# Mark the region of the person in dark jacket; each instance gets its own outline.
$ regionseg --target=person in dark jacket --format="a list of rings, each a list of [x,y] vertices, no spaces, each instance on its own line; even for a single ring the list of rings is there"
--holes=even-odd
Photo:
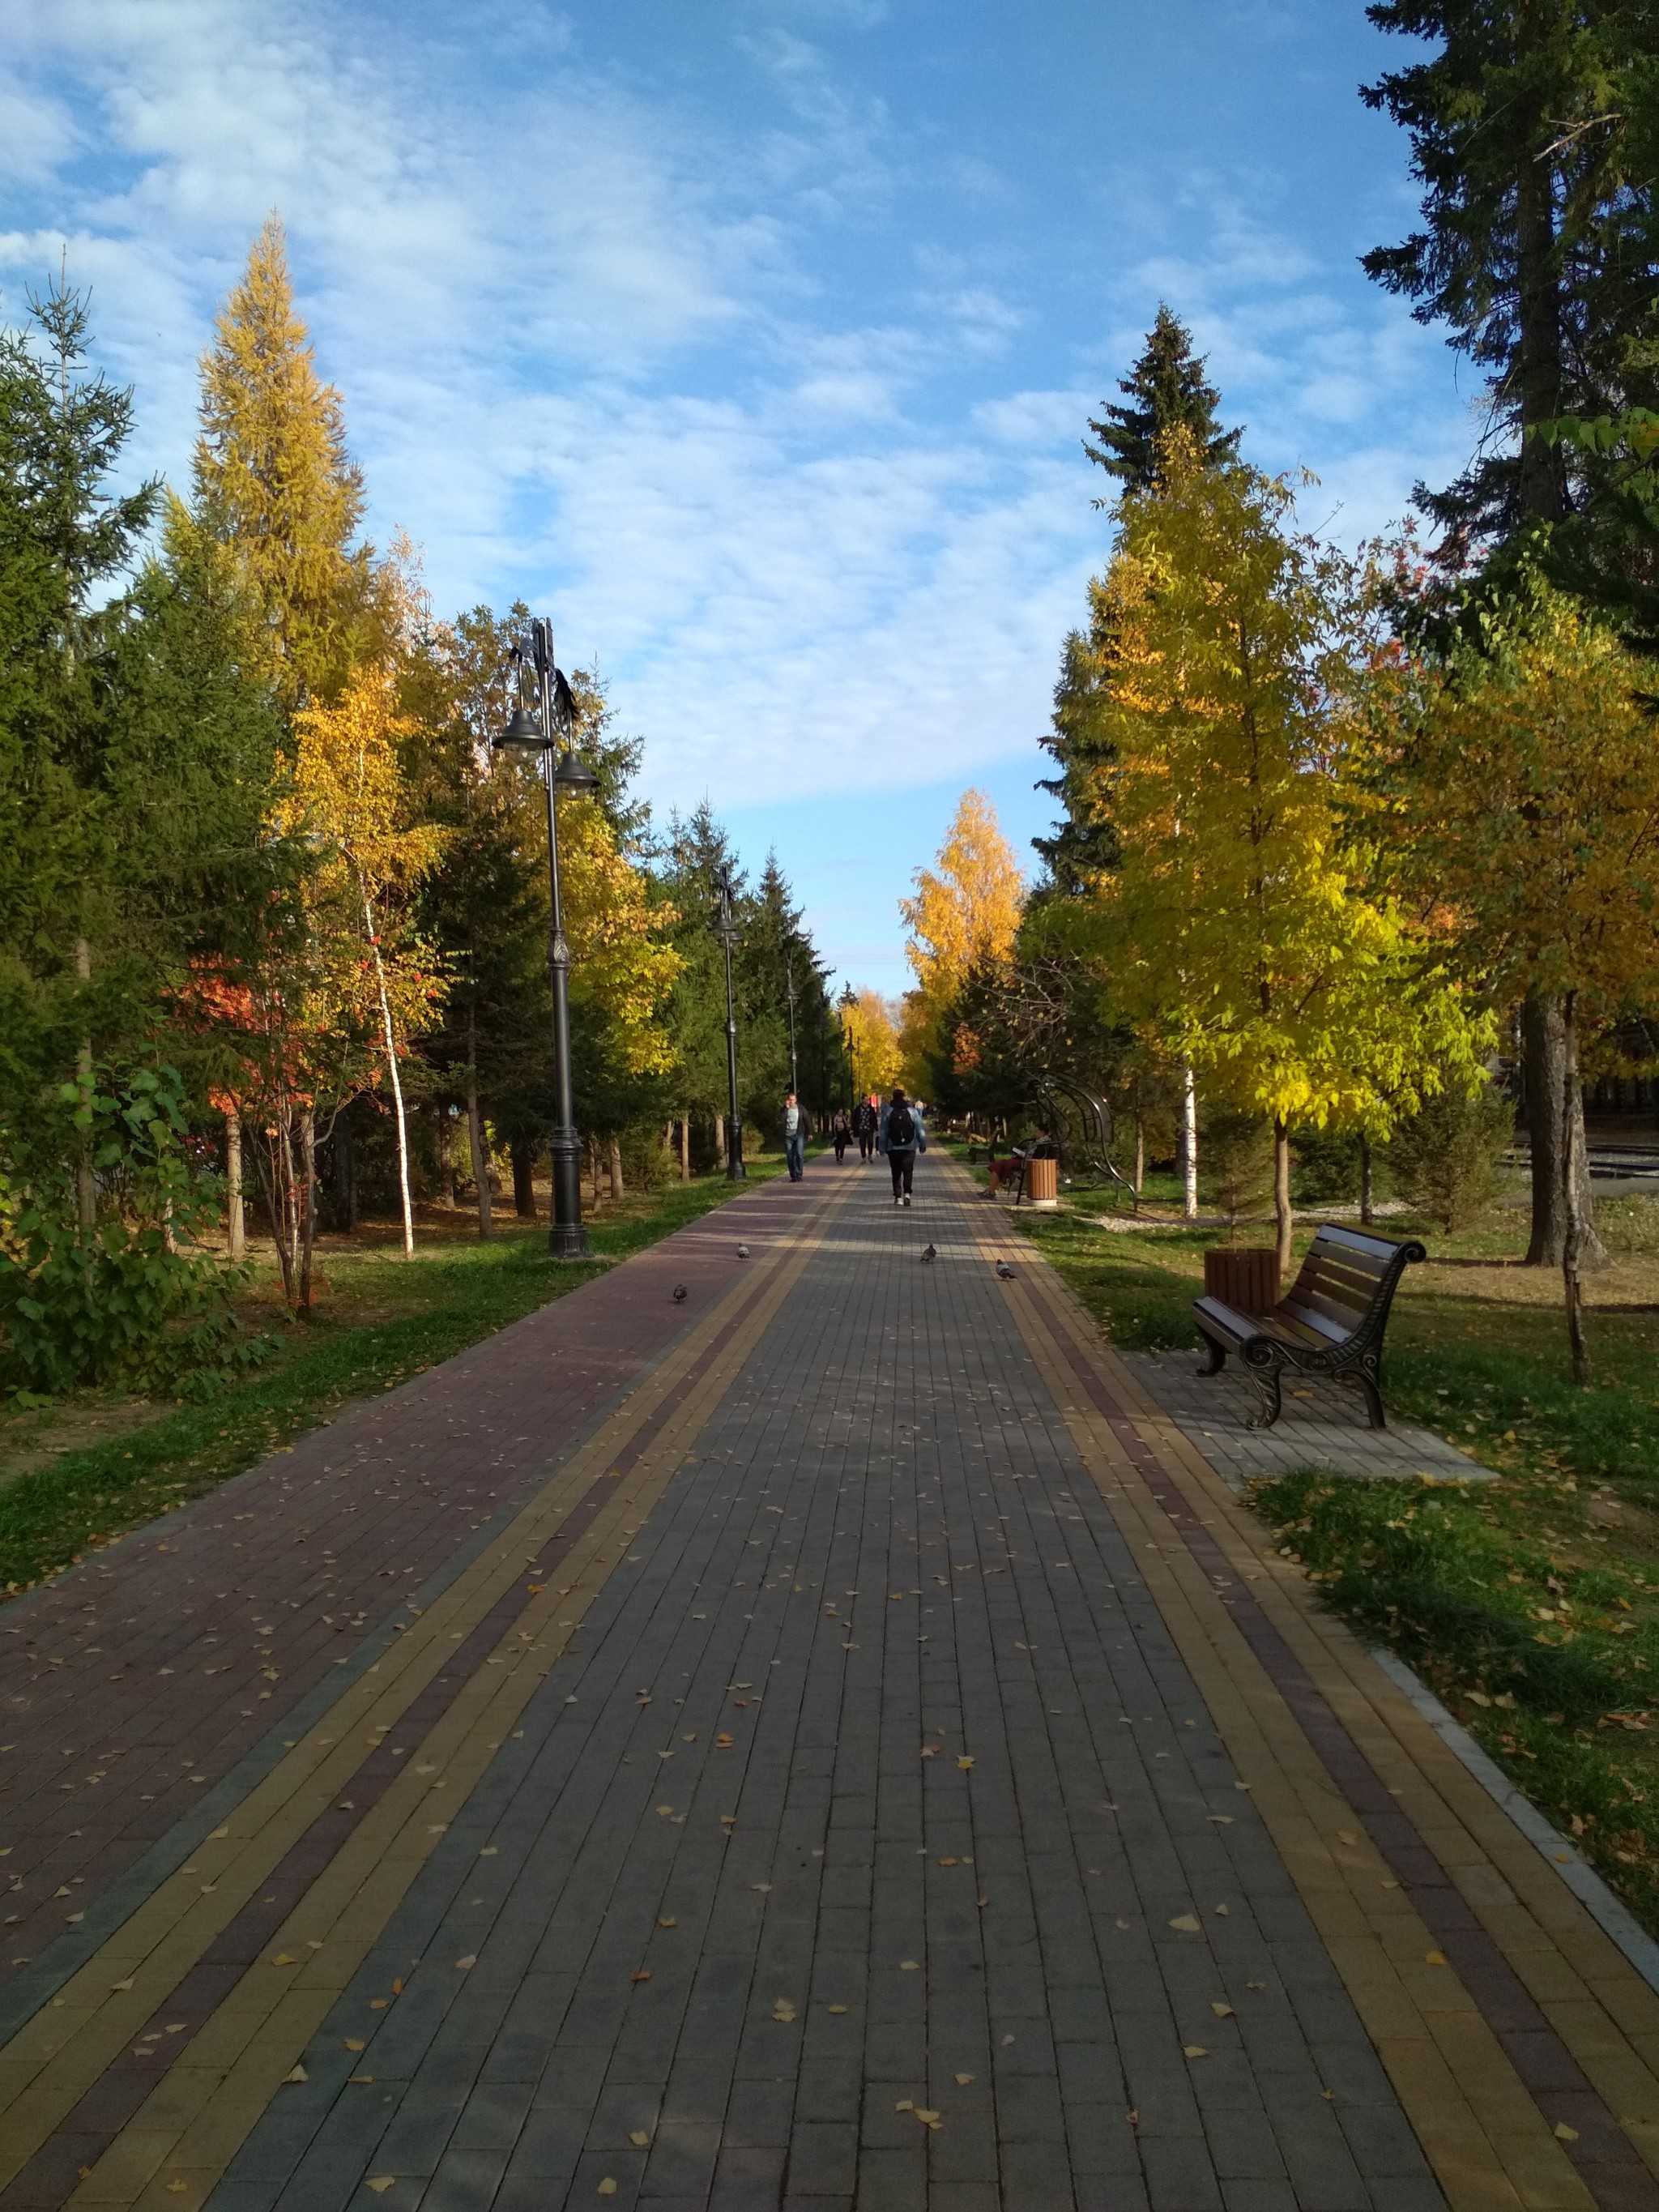
[[[837,1165],[843,1164],[845,1152],[851,1133],[851,1127],[846,1109],[837,1109],[833,1115],[830,1131]]]
[[[891,1175],[894,1205],[910,1206],[915,1165],[918,1153],[927,1149],[927,1138],[919,1103],[908,1102],[902,1087],[896,1085],[881,1115],[878,1142],[879,1151],[887,1156]]]
[[[799,1105],[793,1091],[787,1096],[781,1120],[790,1181],[799,1182],[804,1179],[805,1147],[808,1132],[808,1120],[805,1111]]]
[[[852,1123],[854,1133],[859,1139],[861,1161],[867,1162],[873,1157],[879,1118],[873,1102],[867,1097],[859,1101],[854,1110]]]

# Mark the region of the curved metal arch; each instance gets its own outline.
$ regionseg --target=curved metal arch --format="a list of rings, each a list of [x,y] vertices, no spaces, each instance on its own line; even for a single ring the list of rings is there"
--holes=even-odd
[[[1065,1078],[1048,1075],[1038,1084],[1034,1102],[1041,1108],[1049,1101],[1067,1101],[1081,1114],[1086,1133],[1092,1129],[1095,1155],[1109,1176],[1129,1193],[1134,1210],[1138,1212],[1139,1201],[1132,1182],[1116,1167],[1111,1155],[1114,1139],[1114,1115],[1106,1097]]]

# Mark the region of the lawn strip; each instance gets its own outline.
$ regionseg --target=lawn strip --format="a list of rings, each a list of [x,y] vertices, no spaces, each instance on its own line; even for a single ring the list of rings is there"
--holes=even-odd
[[[352,1293],[338,1302],[348,1311],[371,1287],[378,1304],[406,1299],[411,1310],[356,1324],[324,1307],[312,1323],[288,1328],[280,1356],[204,1404],[185,1404],[148,1425],[60,1457],[0,1489],[0,1595],[14,1595],[158,1516],[210,1490],[359,1401],[392,1388],[576,1288],[613,1264],[696,1219],[733,1194],[724,1176],[713,1176],[655,1191],[639,1210],[587,1224],[596,1259],[585,1264],[553,1260],[547,1252],[545,1228],[510,1228],[489,1239],[428,1245],[412,1267],[394,1250],[347,1255]],[[768,1180],[779,1166],[765,1160],[751,1166],[751,1181]]]

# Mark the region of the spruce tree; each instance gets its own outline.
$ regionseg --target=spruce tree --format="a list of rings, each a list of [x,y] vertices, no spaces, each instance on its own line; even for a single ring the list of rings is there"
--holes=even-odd
[[[1204,380],[1205,361],[1193,354],[1190,334],[1164,303],[1160,303],[1142,355],[1118,388],[1130,404],[1105,404],[1102,419],[1090,418],[1089,427],[1101,443],[1083,442],[1088,457],[1121,481],[1127,495],[1149,491],[1157,484],[1158,441],[1177,425],[1188,428],[1206,465],[1218,465],[1235,459],[1243,428],[1222,431],[1216,418],[1221,395]]]
[[[1378,0],[1366,12],[1379,28],[1437,43],[1437,52],[1362,88],[1367,106],[1385,111],[1411,135],[1413,172],[1423,185],[1423,228],[1362,258],[1370,277],[1412,301],[1417,319],[1449,325],[1450,343],[1486,372],[1491,404],[1488,433],[1467,471],[1443,491],[1419,490],[1419,501],[1463,549],[1507,540],[1529,525],[1551,524],[1595,502],[1598,480],[1584,458],[1528,433],[1565,415],[1593,416],[1631,404],[1653,404],[1659,348],[1653,310],[1652,70],[1659,57],[1659,28],[1650,10],[1601,0]]]

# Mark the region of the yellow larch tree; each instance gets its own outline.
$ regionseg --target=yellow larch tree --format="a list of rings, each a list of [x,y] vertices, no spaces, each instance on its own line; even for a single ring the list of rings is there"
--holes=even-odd
[[[1120,864],[1097,880],[1114,1002],[1173,1066],[1195,1067],[1222,1096],[1272,1121],[1280,1267],[1291,1264],[1290,1131],[1335,1116],[1384,1123],[1455,1068],[1473,1083],[1483,1028],[1391,898],[1367,894],[1358,856],[1344,846],[1334,809],[1334,752],[1348,667],[1346,564],[1289,533],[1290,487],[1243,467],[1204,468],[1184,431],[1173,433],[1157,490],[1121,502],[1119,547],[1105,581],[1099,764],[1093,771],[1094,803],[1118,840]]]
[[[201,361],[200,432],[193,459],[195,526],[229,549],[240,577],[261,616],[269,670],[289,708],[338,690],[356,659],[382,647],[378,568],[370,548],[353,544],[365,503],[362,477],[347,449],[341,395],[319,376],[307,327],[295,311],[283,226],[273,212],[253,244],[243,278],[231,291],[216,321],[215,341]]]
[[[903,1066],[900,1038],[900,1011],[879,993],[867,987],[856,992],[848,991],[838,1004],[841,1015],[849,1034],[855,1084],[861,1093],[884,1094],[899,1079]]]
[[[1001,831],[994,805],[983,792],[973,787],[964,793],[936,856],[935,867],[915,872],[915,896],[899,903],[908,933],[907,952],[917,984],[905,999],[900,1049],[902,1066],[912,1085],[922,1089],[940,1048],[941,1025],[951,1000],[975,968],[1006,964],[1012,957],[1024,909],[1024,885],[1013,849]]]

